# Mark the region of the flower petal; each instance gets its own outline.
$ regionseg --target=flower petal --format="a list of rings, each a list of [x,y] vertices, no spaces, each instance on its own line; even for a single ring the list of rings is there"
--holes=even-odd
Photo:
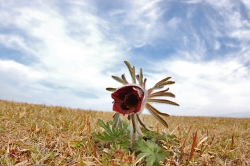
[[[161,103],[173,105],[178,106],[180,105],[176,103],[169,100],[161,99],[148,99],[148,102],[152,102]]]
[[[134,111],[135,113],[135,109],[130,109],[132,110],[127,109],[125,106],[118,103],[114,102],[113,106],[113,110],[116,112],[124,115],[133,113]]]
[[[132,80],[133,83],[136,83],[135,72],[135,68],[133,65],[133,69],[131,66],[129,62],[125,61],[124,62],[129,70]]]
[[[165,96],[170,97],[175,97],[175,95],[173,93],[169,92],[164,92],[160,91],[158,92],[152,93],[149,97],[149,98],[156,97],[161,97]]]
[[[118,82],[119,82],[125,85],[126,83],[127,85],[127,82],[123,80],[123,79],[116,76],[112,76],[112,78]]]
[[[127,85],[128,83],[128,81],[126,79],[125,74],[122,74],[122,78]]]
[[[132,116],[132,121],[133,129],[133,133],[137,132],[139,135],[144,136],[144,135],[141,130],[140,126],[138,122],[138,120],[136,116],[137,115],[133,113]]]
[[[146,130],[151,131],[151,130],[141,119],[139,114],[136,114],[136,116],[138,120],[142,127],[143,126]]]
[[[112,92],[116,91],[117,88],[113,88],[109,87],[105,89],[108,91],[112,91]]]
[[[144,92],[141,88],[141,87],[133,85],[126,85],[128,86],[124,86],[118,89],[114,92],[111,95],[111,96],[114,100],[113,109],[114,111],[124,115],[133,113],[137,113],[141,111],[142,104],[144,97]]]

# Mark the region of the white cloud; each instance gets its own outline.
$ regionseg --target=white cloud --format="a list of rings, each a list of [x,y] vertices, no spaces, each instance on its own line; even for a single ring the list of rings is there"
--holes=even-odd
[[[12,9],[19,13],[18,15],[8,15],[9,25],[14,25],[22,31],[26,33],[28,39],[23,39],[22,36],[1,35],[1,40],[7,47],[15,48],[20,47],[27,53],[27,45],[24,40],[29,40],[30,37],[35,38],[40,42],[39,49],[33,46],[37,43],[29,43],[30,48],[36,61],[28,66],[12,61],[2,61],[0,66],[1,74],[7,80],[15,81],[19,86],[14,87],[16,92],[12,96],[14,100],[42,102],[53,104],[60,104],[73,107],[83,107],[85,104],[79,104],[81,102],[99,109],[107,109],[107,104],[105,108],[96,104],[97,99],[87,99],[90,94],[95,94],[98,98],[106,94],[105,87],[114,84],[110,78],[110,75],[104,75],[106,71],[111,69],[117,62],[123,61],[124,56],[121,52],[119,43],[112,41],[108,41],[102,28],[105,27],[105,21],[93,15],[87,11],[79,10],[77,6],[71,14],[64,18],[54,10],[52,4],[48,3],[46,5],[42,5],[37,8],[16,7]],[[74,30],[78,31],[82,30],[79,36],[80,40],[69,35],[69,30],[67,26],[74,21],[78,21],[80,25],[74,26]],[[74,92],[79,92],[81,96],[76,96]],[[23,89],[27,89],[26,93],[22,95]],[[5,18],[0,19],[7,24]],[[79,105],[75,105],[77,100]],[[24,51],[23,56],[26,56]],[[7,98],[11,99],[9,95]],[[49,86],[52,85],[59,87]],[[80,35],[84,35],[82,38]]]
[[[159,106],[162,109],[169,109],[169,113],[173,115],[208,115],[210,116],[215,115],[219,116],[237,112],[247,112],[249,108],[247,108],[249,98],[250,90],[248,85],[250,80],[250,71],[236,58],[228,58],[227,60],[204,62],[194,62],[182,60],[166,61],[159,62],[155,68],[158,72],[149,79],[156,80],[160,80],[164,76],[172,76],[173,80],[177,83],[170,86],[170,92],[176,93],[176,98],[172,100],[180,104],[180,107],[176,108]],[[161,69],[157,67],[161,65]]]
[[[211,19],[209,15],[208,17],[210,21],[213,25],[214,29],[218,29],[222,32],[231,37],[238,39],[243,39],[249,42],[249,37],[247,37],[250,33],[250,23],[249,19],[245,18],[242,10],[241,11],[240,4],[242,2],[236,1],[232,1],[232,2],[225,0],[219,2],[215,2],[210,0],[206,2],[209,3],[219,14],[219,16],[223,18],[223,23],[218,24],[212,22],[217,21],[213,19]],[[244,2],[246,6],[244,7],[249,7],[248,3]]]
[[[232,7],[235,5],[231,2],[233,1],[223,0],[219,1],[213,0],[206,0],[206,4],[207,3],[214,7],[214,8],[219,9],[222,11],[220,12],[226,11],[232,9]]]
[[[31,68],[22,64],[16,62],[11,60],[0,60],[0,71],[7,74],[5,77],[7,77],[15,81],[15,79],[19,81],[21,81],[17,83],[21,84],[26,81],[27,82],[32,81],[32,80],[36,81],[43,78],[44,76],[42,72],[38,72],[39,70],[39,68],[36,69],[38,70],[33,70],[33,68]]]
[[[243,4],[245,5],[248,10],[249,11],[247,11],[250,16],[250,1],[246,0],[242,0]]]
[[[197,4],[203,1],[201,0],[184,0],[183,2],[191,4]]]
[[[179,18],[173,17],[173,18],[169,20],[167,24],[169,25],[167,26],[170,26],[172,28],[176,28],[179,26],[177,25],[181,23],[181,19]]]
[[[10,80],[15,82],[19,85],[13,87],[12,95],[6,96],[8,100],[29,101],[39,103],[45,103],[55,105],[61,105],[84,108],[88,107],[101,110],[108,110],[111,106],[111,102],[110,93],[105,91],[105,87],[121,86],[113,81],[110,75],[120,75],[125,72],[124,66],[121,70],[111,70],[126,59],[124,53],[124,49],[147,43],[159,34],[152,33],[159,17],[162,13],[157,6],[158,1],[143,3],[133,2],[132,9],[126,9],[127,12],[120,11],[118,14],[125,14],[126,19],[122,21],[122,26],[130,26],[134,27],[126,32],[131,35],[129,38],[118,31],[114,31],[113,26],[115,22],[110,22],[99,17],[92,13],[92,9],[88,10],[88,5],[81,3],[81,7],[73,5],[70,8],[72,12],[68,12],[66,16],[61,15],[55,8],[54,4],[49,2],[36,4],[31,2],[27,7],[21,5],[17,6],[10,2],[3,13],[7,16],[0,18],[1,21],[5,23],[5,27],[12,26],[25,33],[25,39],[22,34],[16,35],[1,35],[2,42],[7,46],[13,48],[19,48],[23,50],[23,56],[29,52],[36,60],[28,66],[12,61],[1,61],[0,69],[6,80]],[[29,38],[35,39],[40,44],[30,42]],[[91,93],[100,98],[91,98]],[[2,82],[1,85],[8,86]],[[79,1],[74,1],[74,3],[79,3]],[[78,92],[80,96],[74,94]]]
[[[220,42],[216,41],[214,44],[214,46],[215,50],[221,49],[220,48],[221,46]]]
[[[159,22],[159,20],[164,13],[165,9],[162,9],[160,5],[161,0],[160,2],[159,0],[149,1],[145,0],[147,1],[131,1],[131,8],[126,8],[127,12],[124,19],[121,21],[121,25],[129,28],[129,38],[128,36],[124,36],[125,40],[126,40],[129,47],[141,47],[147,44],[151,44],[152,41],[156,38],[162,36],[163,30],[160,28],[163,26],[162,22]]]
[[[0,43],[9,48],[16,49],[18,47],[25,47],[23,42],[23,38],[19,37],[21,36],[13,35],[5,35],[1,34],[0,37]]]

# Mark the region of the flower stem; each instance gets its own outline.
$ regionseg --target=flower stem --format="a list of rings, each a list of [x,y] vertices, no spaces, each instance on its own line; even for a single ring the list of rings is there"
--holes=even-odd
[[[131,117],[131,122],[132,124],[130,128],[131,138],[131,148],[133,148],[134,143],[137,138],[136,125],[137,125],[135,119],[136,114],[132,113],[134,114],[129,115],[131,116],[130,119]]]

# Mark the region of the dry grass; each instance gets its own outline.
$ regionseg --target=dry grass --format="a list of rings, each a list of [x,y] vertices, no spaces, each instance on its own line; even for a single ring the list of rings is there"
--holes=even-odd
[[[4,101],[0,100],[0,165],[102,165],[105,159],[100,155],[104,152],[98,150],[92,140],[91,133],[101,129],[97,125],[97,120],[100,119],[107,121],[112,119],[112,113],[72,109],[61,107],[51,107],[47,106],[12,102]],[[149,115],[144,115],[144,121],[149,122],[151,126],[155,126],[156,131],[175,134],[181,145],[174,150],[179,151],[180,156],[166,159],[165,163],[169,165],[177,165],[176,163],[183,165],[250,165],[250,119],[224,118],[198,117],[169,117],[167,120],[170,127],[166,130]],[[126,154],[130,159],[134,164],[138,159],[133,154]]]

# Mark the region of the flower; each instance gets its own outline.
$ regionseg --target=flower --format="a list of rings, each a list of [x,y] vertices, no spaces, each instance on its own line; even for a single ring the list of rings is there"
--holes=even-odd
[[[132,143],[136,138],[136,134],[144,135],[143,134],[140,127],[144,127],[147,131],[151,129],[142,121],[140,115],[145,106],[153,116],[161,123],[166,127],[168,127],[167,122],[161,117],[163,116],[167,117],[170,116],[166,113],[162,113],[155,108],[149,103],[161,103],[179,106],[178,104],[172,101],[164,99],[158,99],[155,97],[175,97],[174,93],[168,92],[169,88],[155,92],[155,91],[163,88],[167,85],[170,85],[175,83],[174,81],[170,81],[171,77],[167,77],[158,82],[150,89],[146,90],[146,83],[147,79],[143,77],[142,69],[140,67],[140,73],[137,75],[135,75],[135,67],[130,65],[128,61],[124,61],[130,73],[132,79],[132,83],[128,82],[124,73],[121,77],[113,76],[111,77],[124,85],[120,88],[106,88],[106,90],[114,92],[110,95],[114,100],[113,105],[113,109],[116,113],[113,117],[113,127],[117,127],[117,125],[120,120],[119,116],[120,114],[127,115],[129,120],[131,120],[132,128]]]
[[[139,86],[131,85],[127,85],[129,86],[124,86],[118,89],[110,95],[114,99],[113,108],[114,111],[120,113],[124,115],[133,113],[137,113],[142,110],[141,109],[144,96],[144,92]]]

